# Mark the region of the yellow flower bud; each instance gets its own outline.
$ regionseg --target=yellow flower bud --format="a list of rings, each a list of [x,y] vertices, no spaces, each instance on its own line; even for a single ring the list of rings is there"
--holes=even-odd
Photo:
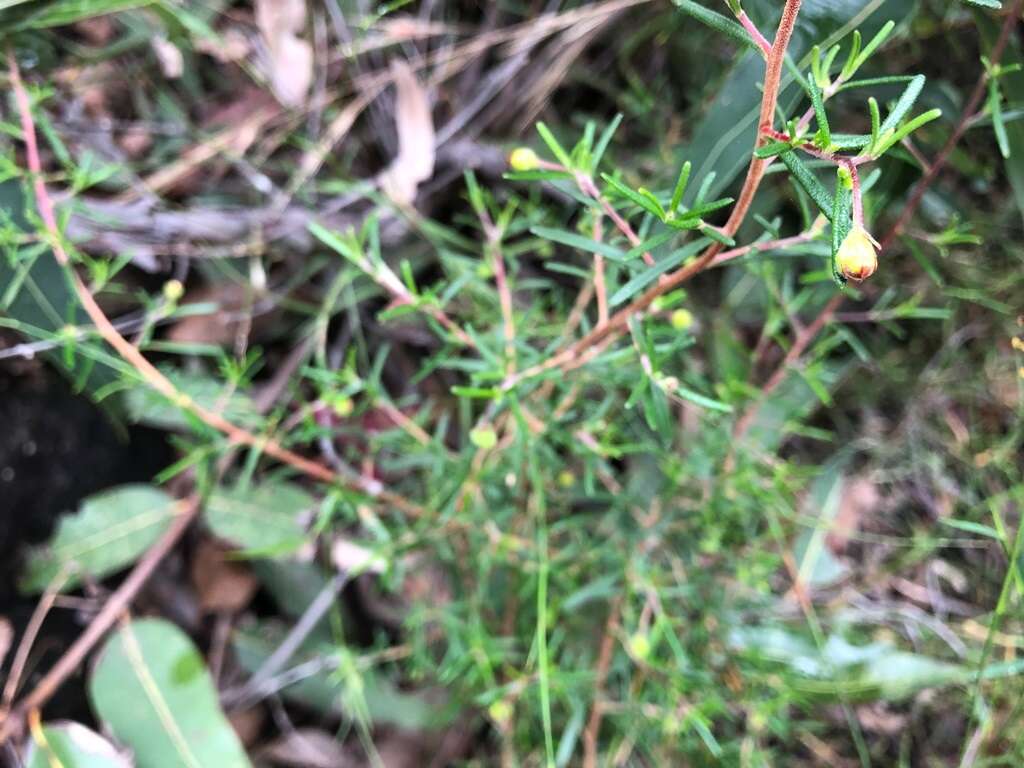
[[[671,316],[671,323],[674,329],[682,331],[690,328],[693,324],[693,318],[692,313],[685,309],[676,309]]]
[[[181,299],[184,294],[184,286],[178,279],[173,279],[164,283],[163,288],[163,294],[166,300],[171,303],[174,303]]]
[[[520,147],[513,150],[510,154],[508,160],[510,167],[515,171],[528,171],[536,169],[539,164],[539,159],[536,153],[532,149],[524,147]]]
[[[836,270],[845,278],[859,282],[871,276],[877,268],[877,252],[878,244],[863,227],[856,226],[849,233],[843,241],[836,255]]]

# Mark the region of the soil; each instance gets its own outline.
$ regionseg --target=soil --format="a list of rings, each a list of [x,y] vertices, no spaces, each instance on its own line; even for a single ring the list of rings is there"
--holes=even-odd
[[[83,499],[106,488],[129,482],[151,482],[153,475],[170,462],[172,456],[163,433],[119,424],[85,395],[74,393],[62,378],[43,365],[5,362],[0,365],[0,616],[10,620],[15,632],[14,644],[0,671],[0,680],[5,679],[13,652],[38,600],[38,596],[20,594],[17,588],[18,574],[28,547],[47,541],[63,514],[74,511]],[[74,610],[57,609],[50,613],[33,648],[24,686],[32,684],[37,670],[47,670],[79,633],[87,617]],[[65,686],[47,709],[47,718],[74,717],[89,722],[81,678],[75,677]]]

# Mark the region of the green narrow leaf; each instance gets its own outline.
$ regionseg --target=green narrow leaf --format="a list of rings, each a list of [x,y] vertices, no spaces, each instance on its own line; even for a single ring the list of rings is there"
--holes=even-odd
[[[621,196],[626,198],[650,214],[661,220],[665,218],[664,211],[660,204],[651,201],[650,197],[633,190],[629,187],[608,174],[602,173],[601,178]]]
[[[821,184],[811,170],[806,167],[795,151],[790,150],[778,156],[790,171],[795,181],[803,188],[825,216],[831,220],[833,215],[834,202],[832,197]]]
[[[616,115],[602,133],[593,152],[590,163],[592,172],[596,171],[609,145],[623,118],[623,113],[617,113]]]
[[[856,57],[851,74],[855,73],[864,64],[877,48],[881,46],[889,36],[895,27],[895,22],[890,19],[883,25],[872,39]]]
[[[728,404],[701,394],[681,385],[675,388],[674,392],[683,398],[697,405],[708,409],[726,413],[730,413],[734,410],[732,406]]]
[[[621,262],[629,260],[628,254],[620,249],[605,243],[599,242],[570,231],[540,226],[530,228],[531,233],[541,238],[581,250],[585,252],[598,254],[614,261]]]
[[[840,247],[852,228],[852,190],[848,187],[841,174],[837,172],[837,178],[832,217],[832,227],[831,272],[834,280],[840,285],[845,284],[846,280],[839,271],[836,264],[836,258]]]
[[[89,18],[150,5],[156,0],[57,0],[45,3],[37,3],[28,9],[19,9],[15,12],[18,20],[6,28],[14,31],[35,30],[67,25]]]
[[[542,139],[551,151],[560,164],[567,169],[571,169],[573,166],[570,156],[554,136],[544,122],[538,122],[536,128]]]
[[[978,7],[996,10],[1001,10],[1002,4],[1000,0],[961,0],[961,2]]]
[[[659,277],[683,262],[687,258],[696,254],[708,244],[709,240],[702,238],[696,240],[673,252],[633,277],[616,291],[609,299],[609,304],[614,306],[624,302],[640,292]]]
[[[1014,200],[1020,212],[1024,215],[1024,120],[1004,121],[1009,156],[1005,161],[1005,170],[1014,193]],[[1017,35],[1010,34],[1002,59],[1004,74],[999,80],[999,88],[1010,104],[1024,104],[1024,72],[1019,69],[1019,65],[1024,64],[1024,55]],[[981,10],[975,10],[973,16],[980,32],[984,50],[990,55],[999,35],[1000,25],[993,15]]]
[[[811,78],[808,83],[814,112],[818,128],[815,139],[815,143],[820,147],[825,148],[829,147],[831,143],[831,134],[825,109],[824,102],[821,90],[817,83]]]
[[[89,695],[98,717],[119,741],[131,748],[140,768],[247,768],[250,764],[241,743],[220,707],[217,692],[202,657],[188,636],[170,622],[154,619],[131,621],[110,637],[100,652],[89,680]]]
[[[682,166],[676,183],[669,207],[669,211],[673,213],[677,212],[682,202],[690,175],[692,169],[692,165],[690,161],[686,161]]]
[[[1002,100],[996,80],[992,79],[989,84],[989,95],[988,104],[990,113],[992,118],[993,128],[1001,154],[1004,159],[1009,159],[1011,152],[1009,145],[1009,141],[1003,116],[1001,104]]]
[[[917,75],[911,79],[899,98],[897,102],[880,127],[880,134],[884,137],[886,133],[896,130],[899,123],[912,108],[925,84],[926,78],[922,75]]]
[[[878,144],[880,136],[880,113],[877,101],[874,97],[869,97],[868,101],[871,123],[871,134],[869,146],[873,147]]]
[[[756,49],[757,45],[743,27],[738,23],[691,0],[672,0],[681,11],[693,17],[702,23],[744,45]]]

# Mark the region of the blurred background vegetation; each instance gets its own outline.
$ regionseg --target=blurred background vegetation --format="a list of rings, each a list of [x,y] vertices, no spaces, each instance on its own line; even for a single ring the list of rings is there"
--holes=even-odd
[[[535,124],[566,148],[607,143],[596,171],[666,200],[685,160],[692,164],[687,205],[736,195],[754,148],[765,63],[755,50],[695,18],[694,3],[647,0],[370,3],[359,0],[0,0],[0,35],[8,52],[0,128],[0,484],[0,651],[4,651],[3,754],[14,765],[248,766],[599,765],[1019,765],[1024,763],[1021,544],[1024,357],[1024,92],[1019,1],[803,0],[778,107],[787,120],[810,106],[792,71],[807,73],[813,45],[849,47],[856,29],[867,42],[890,20],[896,28],[860,71],[884,111],[904,89],[889,76],[926,75],[915,113],[938,107],[943,115],[888,153],[866,179],[865,222],[884,246],[873,278],[841,289],[832,279],[828,236],[736,257],[670,291],[593,356],[523,376],[598,324],[596,253],[613,313],[656,279],[575,178],[561,173],[508,174],[507,153],[521,145],[557,162]],[[115,326],[185,397],[168,398],[97,335],[38,212],[13,64],[30,100],[43,168],[73,268]],[[807,195],[773,165],[735,242],[775,241],[811,228]],[[40,700],[26,699],[119,593],[130,598],[113,628]],[[656,219],[611,193],[662,267],[695,255],[691,241],[655,241]],[[869,132],[867,93],[855,89],[828,100],[833,133]],[[743,10],[771,40],[781,2],[745,0]],[[965,130],[934,179],[927,174],[958,125]],[[222,435],[204,412],[223,417],[254,440]],[[899,233],[892,229],[915,194],[921,202]],[[132,567],[155,571],[144,587],[124,577]],[[323,468],[308,472],[274,445]]]

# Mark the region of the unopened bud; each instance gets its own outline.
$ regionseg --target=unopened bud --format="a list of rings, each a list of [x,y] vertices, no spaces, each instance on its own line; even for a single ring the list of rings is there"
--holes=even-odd
[[[843,241],[835,257],[835,264],[837,272],[848,279],[860,282],[871,276],[877,270],[877,252],[878,244],[863,227],[856,226],[849,233]]]
[[[535,170],[539,164],[539,159],[536,153],[532,149],[525,147],[521,147],[513,150],[510,154],[508,159],[509,165],[514,171],[526,171]]]

